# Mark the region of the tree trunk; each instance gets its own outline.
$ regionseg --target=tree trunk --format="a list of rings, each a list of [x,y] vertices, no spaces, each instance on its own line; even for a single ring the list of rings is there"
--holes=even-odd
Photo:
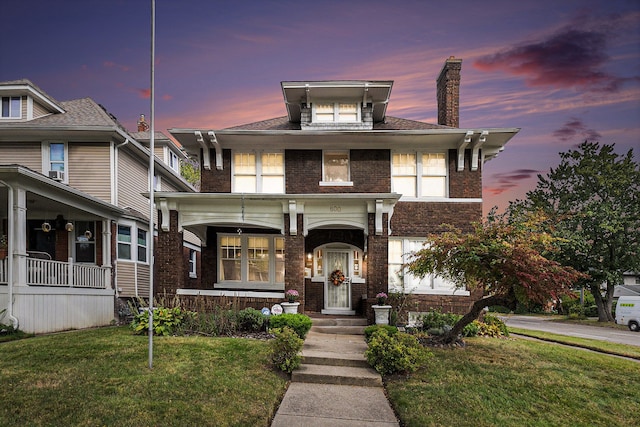
[[[613,296],[614,286],[611,282],[607,282],[607,287],[605,297],[603,297],[601,293],[599,284],[593,284],[590,286],[590,290],[595,300],[598,313],[598,322],[613,322],[612,310]]]
[[[453,343],[462,332],[465,326],[471,323],[478,318],[483,309],[488,306],[500,305],[508,308],[515,309],[515,297],[511,291],[508,295],[498,296],[494,295],[485,297],[475,302],[472,306],[469,312],[464,315],[443,338],[445,343]]]

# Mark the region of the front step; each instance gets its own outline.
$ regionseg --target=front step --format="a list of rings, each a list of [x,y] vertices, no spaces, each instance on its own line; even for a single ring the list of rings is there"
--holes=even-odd
[[[364,326],[312,326],[311,330],[318,333],[329,334],[352,335],[364,335]]]
[[[299,382],[344,385],[349,385],[371,387],[382,387],[382,378],[376,371],[370,368],[358,367],[333,366],[309,364],[304,364],[292,373],[292,381]]]
[[[341,318],[319,317],[311,317],[313,326],[368,326],[367,318],[355,318],[357,317],[349,318]]]

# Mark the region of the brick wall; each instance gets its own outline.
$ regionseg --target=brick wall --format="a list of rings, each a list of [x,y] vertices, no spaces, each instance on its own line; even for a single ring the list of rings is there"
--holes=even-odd
[[[215,150],[210,149],[210,154],[212,161],[211,170],[205,170],[201,161],[201,192],[226,193],[231,193],[231,150],[227,149],[223,150],[223,170],[217,170],[215,166]]]
[[[471,230],[470,226],[472,221],[480,220],[482,216],[482,203],[476,202],[463,203],[437,202],[398,202],[395,207],[391,222],[392,236],[425,236],[428,234],[442,231],[442,224],[450,224],[463,230]]]
[[[438,124],[444,125],[456,128],[459,128],[459,94],[461,66],[462,60],[450,57],[445,63],[437,80],[437,94],[438,116]]]
[[[464,159],[464,171],[457,171],[457,151],[452,149],[448,154],[449,162],[448,166],[449,182],[449,197],[454,198],[482,198],[482,168],[481,161],[478,162],[478,170],[471,172],[471,150],[465,150]],[[482,157],[479,154],[479,159]]]
[[[367,285],[366,293],[367,297],[366,304],[367,318],[373,323],[374,315],[371,305],[376,304],[375,295],[380,292],[388,292],[388,215],[383,213],[383,232],[379,235],[375,235],[375,214],[368,214],[368,223],[369,233],[368,237],[367,266],[367,275],[366,273]]]
[[[178,213],[175,211],[170,211],[170,231],[165,231],[160,228],[158,232],[155,266],[155,294],[159,296],[171,296],[175,295],[176,289],[185,287],[185,270],[186,268],[183,255],[183,236],[181,232],[178,232]],[[158,223],[162,224],[162,213],[158,211]]]
[[[289,214],[285,214],[285,252],[286,256],[285,261],[285,290],[293,289],[297,290],[300,296],[299,303],[300,301],[299,312],[304,312],[306,299],[305,294],[304,263],[305,258],[304,237],[300,232],[296,235],[290,235],[289,224]],[[298,230],[303,230],[303,215],[297,215],[297,226]]]

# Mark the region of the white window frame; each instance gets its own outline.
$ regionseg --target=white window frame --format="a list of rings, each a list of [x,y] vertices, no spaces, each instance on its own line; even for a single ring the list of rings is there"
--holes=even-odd
[[[0,119],[7,120],[13,120],[22,119],[22,96],[2,96],[0,99]],[[7,97],[9,100],[8,104],[8,108],[6,111],[7,115],[5,115],[4,102]],[[17,111],[17,115],[14,115],[16,110],[17,109],[13,107],[13,103],[16,99],[18,102]]]
[[[255,190],[254,194],[285,194],[285,156],[284,151],[278,150],[233,150],[232,153],[231,171],[232,177],[232,193],[250,193],[247,191],[241,191],[237,188],[236,181],[236,173],[235,160],[236,154],[250,154],[254,155],[255,161],[255,174],[244,174],[241,176],[253,176],[255,179]],[[282,161],[282,174],[263,172],[263,155],[268,155],[270,154],[277,154],[281,155]],[[264,183],[266,177],[281,177],[281,186],[282,192],[271,192]]]
[[[217,282],[213,288],[238,289],[269,290],[284,290],[284,273],[282,281],[277,281],[277,268],[280,263],[284,269],[285,265],[284,260],[278,260],[276,250],[276,239],[282,239],[282,254],[284,258],[284,236],[275,234],[244,234],[218,233],[217,240],[218,267]],[[251,237],[268,239],[268,251],[269,255],[268,264],[268,280],[264,281],[249,281],[249,251],[248,242]],[[223,237],[240,237],[241,258],[240,269],[241,271],[240,280],[222,280],[222,249],[221,242]]]
[[[147,265],[149,264],[149,242],[150,234],[147,228],[141,226],[135,222],[127,221],[119,221],[116,226],[116,257],[118,261],[131,262]],[[146,261],[138,261],[138,252],[140,249],[141,245],[138,244],[138,230],[144,231],[146,234],[146,245],[142,247],[144,248]],[[118,239],[120,235],[119,230],[120,226],[129,228],[130,232],[131,240],[130,242],[122,242]],[[121,244],[130,246],[130,258],[124,258],[120,257],[119,248]]]
[[[344,250],[349,252],[349,257],[348,259],[351,283],[366,283],[364,276],[364,254],[363,250],[355,246],[348,244],[339,244],[331,243],[316,247],[311,254],[311,258],[309,264],[309,272],[312,282],[317,282],[324,283],[326,279],[327,275],[331,273],[330,271],[324,271],[325,267],[324,262],[324,255],[327,250]]]
[[[401,242],[401,260],[393,259],[391,252],[388,255],[388,280],[390,292],[403,292],[407,294],[444,295],[469,296],[470,292],[464,288],[456,288],[454,284],[436,275],[430,274],[421,279],[415,276],[408,271],[406,265],[411,259],[412,253],[420,248],[424,242],[425,239],[409,237],[389,237],[389,253],[392,242]],[[394,273],[396,270],[399,274],[398,276]],[[399,279],[399,283],[396,283],[396,279]]]
[[[74,230],[69,234],[73,239],[73,257],[75,262],[81,264],[96,265],[97,256],[96,249],[96,237],[94,233],[97,228],[95,221],[86,221],[74,221]],[[93,262],[78,261],[78,257],[77,253],[78,251],[77,246],[80,244],[87,244],[92,246],[93,250]],[[85,228],[80,227],[80,222],[85,222],[93,224],[93,231]],[[85,237],[86,241],[81,240]],[[87,230],[90,234],[86,233]]]
[[[198,251],[192,248],[188,248],[189,250],[189,256],[188,265],[189,277],[192,278],[197,278],[197,253]]]
[[[43,142],[41,150],[42,152],[42,170],[44,175],[48,176],[50,171],[54,170],[51,166],[53,162],[58,163],[60,161],[51,161],[51,145],[55,144],[59,144],[63,145],[63,155],[64,157],[62,162],[63,166],[63,178],[62,182],[68,183],[69,177],[69,149],[67,141],[52,140]]]
[[[320,186],[353,186],[353,182],[351,180],[351,167],[350,150],[323,150],[322,157],[322,181],[318,182]],[[346,154],[347,162],[347,181],[327,181],[325,166],[325,156],[328,154]]]
[[[178,173],[180,172],[180,164],[178,155],[173,151],[169,149],[168,150],[168,164],[171,169]]]
[[[356,101],[355,102],[345,101],[321,101],[319,100],[312,103],[312,123],[359,123],[362,121],[361,112],[361,103]],[[356,115],[356,120],[341,119],[341,107],[345,105],[355,105]],[[332,104],[333,108],[333,120],[323,120],[319,117],[324,117],[317,113],[317,107],[322,106],[327,106]]]
[[[391,161],[391,172],[392,192],[397,192],[394,185],[395,177],[406,177],[410,176],[414,178],[415,194],[410,196],[402,194],[400,201],[418,201],[444,199],[449,198],[449,170],[448,165],[449,163],[448,152],[421,151],[396,150],[392,152]],[[416,175],[394,174],[393,154],[410,154],[415,156],[416,163],[415,166]],[[423,163],[423,155],[443,155],[445,165],[444,174],[437,174],[425,175],[426,166]],[[427,177],[438,177],[444,179],[444,194],[435,196],[422,196],[424,190],[422,180]]]

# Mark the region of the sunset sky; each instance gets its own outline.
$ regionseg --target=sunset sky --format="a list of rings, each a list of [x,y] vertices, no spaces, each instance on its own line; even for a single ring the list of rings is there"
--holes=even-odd
[[[560,151],[565,151],[588,139],[615,145],[619,154],[634,148],[636,160],[640,157],[640,0],[436,1],[424,0],[254,1],[156,0],[156,130],[193,127],[217,129],[286,115],[280,81],[297,80],[371,79],[395,80],[387,115],[436,123],[435,80],[446,58],[452,55],[462,60],[460,127],[519,127],[523,130],[509,142],[504,152],[484,166],[485,211],[495,204],[503,208],[510,200],[521,198],[535,185],[538,175],[557,165]],[[27,78],[58,101],[88,97],[105,106],[128,129],[135,132],[138,115],[149,114],[150,46],[150,0],[0,0],[0,81]]]

